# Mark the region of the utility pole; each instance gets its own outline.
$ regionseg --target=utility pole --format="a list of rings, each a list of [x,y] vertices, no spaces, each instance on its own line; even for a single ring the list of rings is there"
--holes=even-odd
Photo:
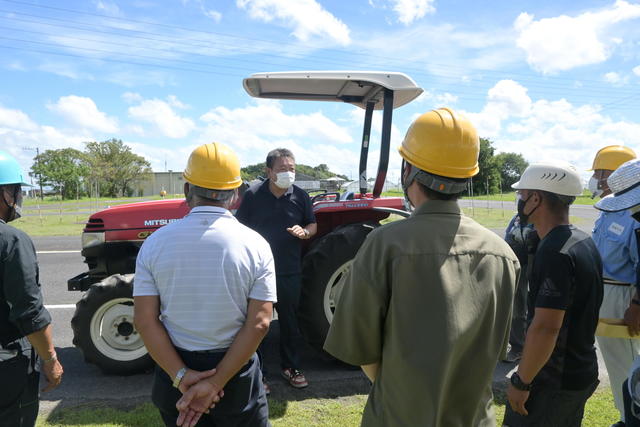
[[[39,167],[40,165],[39,150],[39,147],[34,147],[36,148],[30,147],[23,147],[23,150],[36,151],[36,160],[38,164]],[[38,180],[40,192],[40,199],[43,200],[43,189],[42,184],[41,173],[38,173]]]

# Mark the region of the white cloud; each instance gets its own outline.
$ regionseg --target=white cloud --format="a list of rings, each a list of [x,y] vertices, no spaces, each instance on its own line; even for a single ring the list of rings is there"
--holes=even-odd
[[[342,45],[348,45],[350,42],[349,29],[346,24],[337,18],[325,9],[315,0],[236,0],[237,6],[248,11],[251,18],[265,22],[277,21],[282,26],[293,28],[293,36],[302,41],[308,41],[314,37],[328,38]]]
[[[410,24],[414,21],[424,17],[427,13],[431,13],[435,12],[435,8],[433,4],[435,0],[390,0],[393,5],[393,10],[397,13],[399,21],[406,25]]]
[[[139,104],[128,108],[128,113],[131,118],[141,121],[153,124],[164,136],[171,138],[185,138],[195,127],[194,121],[189,118],[178,115],[174,110],[177,104],[185,106],[174,97],[169,97],[168,101],[157,99],[142,100]]]
[[[27,114],[19,110],[10,109],[0,106],[0,134],[7,131],[9,129],[19,131],[26,131],[35,129],[38,126],[31,120]]]
[[[535,21],[533,15],[526,13],[520,14],[513,25],[518,33],[516,44],[527,53],[527,62],[535,69],[547,74],[566,70],[585,65],[603,62],[609,58],[615,45],[621,43],[621,38],[609,34],[613,26],[624,21],[640,18],[640,4],[634,4],[621,0],[617,0],[612,6],[593,12],[586,12],[574,17],[563,15],[551,18],[545,18]]]
[[[209,18],[218,23],[222,20],[222,14],[218,11],[207,7],[205,0],[191,0],[199,6],[202,13]],[[183,5],[190,3],[190,0],[182,0]]]
[[[580,170],[588,169],[596,152],[604,146],[615,144],[627,145],[640,153],[640,141],[637,136],[640,132],[640,123],[623,120],[615,120],[605,114],[599,105],[574,105],[565,99],[549,100],[545,99],[531,100],[527,93],[527,89],[514,81],[500,81],[490,90],[487,102],[480,112],[467,114],[478,130],[480,137],[490,137],[498,151],[522,153],[529,162],[542,161],[564,160],[573,164]]]
[[[637,76],[640,76],[640,66],[637,66],[632,69],[633,73]]]
[[[206,124],[198,139],[197,143],[206,143],[216,141],[227,144],[237,152],[243,165],[263,162],[270,150],[280,146],[288,148],[294,152],[297,162],[314,166],[323,163],[329,164],[331,170],[346,173],[350,171],[358,154],[352,151],[353,145],[348,146],[344,144],[354,142],[350,130],[339,125],[318,111],[302,114],[286,114],[280,102],[272,100],[255,100],[246,107],[231,109],[224,107],[217,107],[202,115],[200,119]]]
[[[82,71],[78,71],[74,66],[69,63],[47,61],[42,63],[37,68],[42,71],[51,73],[60,76],[70,78],[76,80],[82,79],[89,80],[94,80],[94,77],[90,74]]]
[[[532,104],[532,99],[527,95],[528,90],[518,83],[512,80],[501,80],[488,91],[487,102],[480,113],[467,113],[470,119],[475,125],[480,135],[484,137],[494,137],[500,134],[502,127],[502,122],[512,117],[521,117],[528,114]]]
[[[276,101],[258,100],[255,105],[251,105],[244,108],[230,109],[221,106],[217,107],[202,115],[201,120],[207,123],[211,130],[219,130],[235,141],[238,146],[244,148],[259,148],[261,143],[265,139],[276,140],[295,138],[305,140],[320,141],[331,141],[337,143],[350,143],[352,139],[348,131],[335,123],[320,112],[315,112],[307,114],[297,114],[289,115],[284,112],[280,103]],[[237,132],[237,136],[232,135]]]
[[[609,72],[604,74],[603,78],[606,82],[610,83],[615,86],[620,86],[624,85],[629,82],[627,81],[629,80],[628,76],[624,76],[616,72]]]
[[[113,133],[118,131],[117,120],[108,116],[103,112],[99,111],[94,101],[91,98],[72,95],[60,97],[56,104],[49,104],[46,108],[62,116],[67,122],[81,129],[93,130],[106,133]]]
[[[121,97],[126,103],[130,103],[140,102],[144,99],[142,97],[139,93],[131,92],[124,92]]]
[[[458,101],[458,96],[452,94],[448,92],[442,93],[438,93],[432,92],[428,90],[424,90],[423,93],[413,102],[422,103],[428,103],[435,108],[443,106],[450,106],[454,104]]]
[[[203,13],[208,17],[212,19],[214,22],[218,23],[220,22],[222,18],[222,14],[219,12],[215,10],[211,9],[203,9]]]
[[[405,27],[389,30],[369,29],[354,35],[353,49],[361,53],[371,55],[370,66],[363,54],[361,66],[372,68],[380,68],[380,52],[388,51],[390,46],[393,46],[393,59],[385,57],[383,67],[404,69],[409,64],[413,64],[414,68],[423,68],[433,75],[449,79],[462,80],[479,79],[477,75],[469,76],[469,71],[474,69],[495,70],[502,70],[506,67],[521,63],[524,59],[523,52],[514,45],[515,31],[511,28],[497,28],[486,31],[479,29],[467,30],[448,23],[440,23],[434,24],[422,22]]]
[[[7,108],[0,106],[0,149],[8,152],[16,158],[26,174],[30,168],[36,151],[23,149],[39,147],[41,153],[47,149],[51,149],[72,147],[79,149],[83,148],[82,142],[93,139],[91,135],[81,130],[70,130],[65,133],[51,126],[42,126],[35,122],[25,113],[19,110]]]
[[[121,15],[120,10],[116,3],[108,1],[102,0],[93,1],[97,10],[101,12],[116,16]]]

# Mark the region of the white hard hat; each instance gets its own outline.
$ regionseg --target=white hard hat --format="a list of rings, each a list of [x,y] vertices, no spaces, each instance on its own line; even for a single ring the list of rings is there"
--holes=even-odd
[[[513,184],[511,187],[517,190],[539,190],[561,195],[574,197],[583,194],[583,185],[579,175],[575,167],[567,163],[535,163],[527,167],[523,173],[519,181]]]

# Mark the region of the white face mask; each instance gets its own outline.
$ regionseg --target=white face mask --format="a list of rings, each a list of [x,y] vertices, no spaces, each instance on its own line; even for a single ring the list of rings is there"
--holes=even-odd
[[[273,183],[280,188],[285,189],[289,188],[294,182],[295,180],[295,172],[281,172],[276,174],[277,180]]]
[[[592,176],[589,181],[588,184],[588,188],[589,190],[592,194],[591,198],[593,199],[594,198],[599,197],[603,194],[603,190],[600,188],[599,184],[599,180]]]

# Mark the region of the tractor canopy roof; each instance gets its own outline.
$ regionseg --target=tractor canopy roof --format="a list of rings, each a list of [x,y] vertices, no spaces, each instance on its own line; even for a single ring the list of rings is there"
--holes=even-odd
[[[388,89],[394,91],[393,102],[393,108],[397,108],[412,101],[424,91],[409,77],[403,73],[391,72],[347,71],[305,71],[300,72],[279,72],[254,74],[243,80],[243,85],[246,91],[253,97],[279,99],[304,100],[346,102],[364,109],[369,101],[375,101],[375,110],[383,109],[384,89]]]

